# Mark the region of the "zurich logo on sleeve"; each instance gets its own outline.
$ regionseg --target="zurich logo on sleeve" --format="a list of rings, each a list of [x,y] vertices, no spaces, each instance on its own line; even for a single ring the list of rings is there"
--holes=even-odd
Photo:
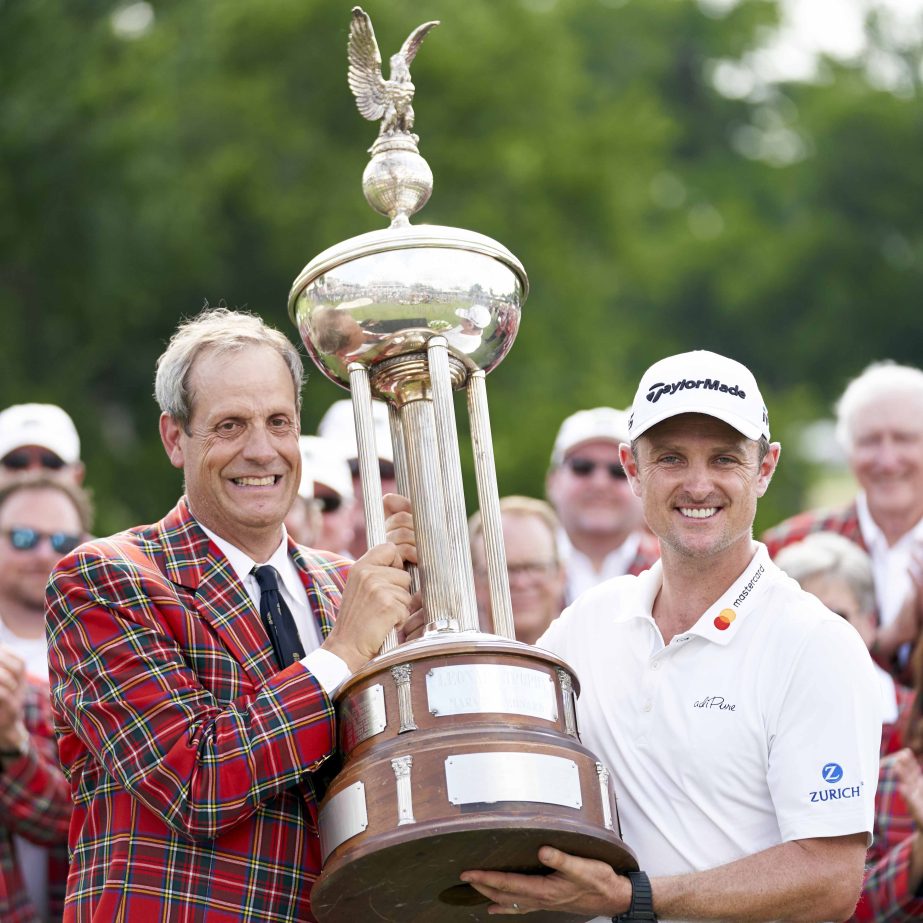
[[[822,769],[822,776],[825,782],[832,784],[839,782],[843,777],[843,769],[839,764],[831,762],[824,765]]]
[[[864,789],[864,782],[860,780],[858,785],[853,784],[837,785],[844,780],[844,771],[841,765],[837,763],[831,762],[823,766],[821,772],[822,777],[829,787],[809,792],[811,803],[820,803],[847,800],[861,797]]]

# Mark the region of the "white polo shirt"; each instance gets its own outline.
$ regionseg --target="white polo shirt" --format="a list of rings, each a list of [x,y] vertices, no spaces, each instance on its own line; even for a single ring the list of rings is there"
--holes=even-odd
[[[858,633],[842,618],[831,613],[772,563],[764,545],[760,546],[744,573],[689,631],[676,635],[666,647],[650,612],[662,583],[661,562],[641,575],[616,578],[584,594],[552,624],[537,644],[561,656],[576,670],[581,686],[577,709],[581,739],[611,770],[624,839],[649,875],[669,875],[709,869],[789,840],[872,831],[881,729],[881,696],[870,657]]]

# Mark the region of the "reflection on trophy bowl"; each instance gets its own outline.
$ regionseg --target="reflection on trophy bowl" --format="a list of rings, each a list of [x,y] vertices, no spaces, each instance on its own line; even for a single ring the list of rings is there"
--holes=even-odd
[[[449,642],[412,642],[374,660],[338,693],[339,743],[344,763],[321,804],[319,820],[324,869],[312,892],[312,909],[324,923],[346,923],[372,919],[405,920],[409,923],[456,923],[488,920],[486,899],[458,879],[464,869],[487,868],[538,874],[548,871],[537,861],[538,848],[546,843],[584,857],[601,860],[624,872],[639,867],[631,850],[622,842],[609,773],[577,739],[574,705],[577,684],[567,665],[549,652],[491,635],[468,631]],[[575,923],[584,916],[549,912],[529,915],[538,922]]]
[[[434,226],[404,226],[363,234],[324,251],[310,262],[295,281],[289,299],[289,312],[316,365],[334,382],[349,385],[348,365],[358,361],[368,368],[384,360],[425,350],[426,341],[437,334],[446,338],[452,356],[470,370],[491,371],[509,351],[519,327],[521,307],[528,290],[527,276],[518,260],[506,248],[486,236],[454,228]]]

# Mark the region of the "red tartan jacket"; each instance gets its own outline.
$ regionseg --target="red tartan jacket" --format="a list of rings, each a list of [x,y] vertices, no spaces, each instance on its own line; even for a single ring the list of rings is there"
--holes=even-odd
[[[873,842],[866,859],[866,876],[861,897],[852,920],[858,923],[909,923],[923,919],[923,897],[909,893],[908,878],[911,857],[912,837],[915,827],[911,814],[897,787],[897,782],[892,767],[893,760],[882,759],[877,792]]]
[[[14,849],[13,835],[18,835],[48,849],[49,919],[61,920],[67,874],[67,840],[71,809],[69,786],[58,764],[58,756],[51,724],[51,710],[47,684],[30,679],[24,703],[24,720],[30,736],[28,749],[22,757],[4,761],[0,774],[0,920],[4,923],[40,923],[40,918],[26,891]]]
[[[53,706],[61,758],[75,805],[70,831],[71,862],[65,912],[66,923],[97,921],[208,923],[312,920],[309,894],[320,867],[314,773],[335,752],[334,707],[316,679],[299,663],[277,671],[270,642],[249,596],[220,550],[211,543],[182,500],[161,522],[83,545],[56,566],[47,590],[49,654]],[[350,562],[289,543],[289,550],[299,570],[324,638],[330,632]]]
[[[836,510],[816,510],[803,512],[783,521],[765,532],[761,539],[768,549],[770,556],[774,558],[781,549],[804,539],[810,534],[823,531],[839,534],[849,539],[867,551],[859,523],[856,504],[852,502],[848,507]]]

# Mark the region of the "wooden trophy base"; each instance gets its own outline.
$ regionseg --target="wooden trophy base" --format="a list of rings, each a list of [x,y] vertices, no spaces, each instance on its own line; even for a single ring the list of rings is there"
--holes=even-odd
[[[604,861],[619,871],[637,870],[636,858],[622,840],[609,772],[578,740],[574,702],[577,684],[568,666],[552,654],[524,644],[478,633],[466,640],[413,642],[377,659],[351,678],[337,696],[339,746],[345,762],[321,803],[318,820],[324,868],[312,891],[312,910],[321,923],[391,920],[403,923],[456,923],[488,920],[487,900],[458,878],[464,870],[483,869],[548,874],[536,856],[543,844],[580,856]],[[529,919],[576,923],[585,917],[537,911]]]
[[[312,890],[312,911],[324,923],[357,923],[361,921],[394,921],[398,923],[464,923],[497,919],[487,914],[488,899],[458,878],[464,870],[485,868],[504,871],[539,874],[550,872],[536,859],[540,846],[552,844],[566,852],[606,862],[621,872],[638,869],[634,854],[616,837],[590,836],[584,826],[570,830],[557,818],[547,822],[539,815],[521,819],[494,813],[477,818],[477,826],[445,824],[442,830],[430,830],[417,839],[388,844],[383,836],[368,850],[327,866]],[[535,910],[528,918],[536,923],[583,923],[587,916]]]

